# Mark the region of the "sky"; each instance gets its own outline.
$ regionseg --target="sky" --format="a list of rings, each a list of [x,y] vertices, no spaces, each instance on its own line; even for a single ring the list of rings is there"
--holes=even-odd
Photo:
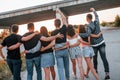
[[[60,0],[1,0],[0,3],[0,13],[13,10],[24,8],[38,5],[49,3],[57,1],[62,1]],[[100,22],[104,21],[109,22],[114,21],[115,17],[117,14],[120,15],[120,7],[116,8],[110,9],[99,11],[96,12],[98,13],[100,20]],[[83,14],[81,14],[73,16],[69,16],[68,21],[69,23],[74,25],[75,24],[86,24],[87,22],[86,23],[86,18],[85,18],[87,13]],[[35,22],[35,30],[39,30],[41,26],[46,26],[49,31],[56,29],[54,28],[54,24],[53,21],[55,20],[46,20],[48,21]],[[22,25],[18,25],[20,26],[19,31],[18,33],[22,35],[27,31],[26,24]]]

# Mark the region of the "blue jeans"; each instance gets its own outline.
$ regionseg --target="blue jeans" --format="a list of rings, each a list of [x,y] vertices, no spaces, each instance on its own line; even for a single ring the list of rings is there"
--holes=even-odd
[[[27,71],[27,80],[32,80],[33,74],[33,70],[34,64],[36,69],[37,75],[37,80],[42,80],[42,75],[40,62],[41,58],[40,60],[41,57],[39,57],[41,56],[30,59],[26,59],[26,63]]]
[[[56,51],[55,56],[56,56],[56,60],[57,60],[57,69],[58,69],[59,80],[66,80],[66,78],[69,79],[69,57],[68,57],[68,50],[67,49],[64,49],[64,50],[59,50],[59,51]],[[64,70],[65,70],[65,73],[64,73]],[[65,74],[65,75],[64,75]]]
[[[7,59],[7,63],[9,67],[11,72],[12,72],[13,78],[13,80],[21,80],[20,74],[21,70],[21,66],[22,62],[19,58],[19,60],[11,59]]]
[[[93,47],[95,55],[93,58],[94,67],[97,73],[97,69],[98,61],[97,62],[98,51],[99,51],[101,58],[102,59],[105,71],[105,72],[109,72],[109,66],[106,56],[105,46],[106,46],[104,42],[103,44],[99,45],[101,46]]]

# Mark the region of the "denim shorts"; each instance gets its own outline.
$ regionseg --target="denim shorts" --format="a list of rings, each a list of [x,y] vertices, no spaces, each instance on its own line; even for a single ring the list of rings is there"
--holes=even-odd
[[[41,67],[43,68],[53,66],[55,65],[55,60],[53,52],[49,52],[51,53],[47,53],[41,54]]]
[[[70,58],[73,59],[80,57],[84,56],[83,55],[81,51],[81,50],[80,46],[76,46],[76,47],[69,48],[69,50]]]
[[[89,46],[86,46],[82,48],[83,50],[83,56],[86,57],[93,57],[95,55],[94,52],[93,48]]]

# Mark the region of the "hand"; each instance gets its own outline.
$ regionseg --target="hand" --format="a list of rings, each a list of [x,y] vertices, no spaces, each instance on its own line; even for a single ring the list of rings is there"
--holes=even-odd
[[[56,36],[56,38],[61,38],[62,39],[64,37],[63,34],[58,33]]]
[[[81,39],[78,39],[78,42],[81,43]]]
[[[56,10],[56,13],[60,13],[60,11],[58,7]]]
[[[10,47],[7,47],[7,50],[12,50],[12,49],[11,45]]]
[[[27,54],[28,52],[28,50],[24,50],[24,53]]]
[[[46,49],[42,46],[40,50],[42,52]]]
[[[97,35],[99,36],[103,33],[101,32]]]
[[[3,60],[6,61],[5,57],[4,56]]]
[[[40,33],[37,31],[34,32],[36,36],[38,34]]]
[[[90,11],[94,12],[96,10],[94,8],[90,8]]]
[[[66,47],[69,48],[70,47],[70,43],[68,42],[66,42]]]

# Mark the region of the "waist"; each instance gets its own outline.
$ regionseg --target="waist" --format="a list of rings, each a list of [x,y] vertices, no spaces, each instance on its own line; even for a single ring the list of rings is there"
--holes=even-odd
[[[48,53],[52,53],[53,51],[52,47],[51,49],[46,50],[42,52],[39,53],[43,54]]]
[[[91,46],[90,45],[81,43],[80,45],[82,48],[87,46]]]
[[[55,44],[54,48],[55,47],[56,48],[60,48],[65,46],[66,45],[65,41],[64,43],[59,43]]]
[[[26,59],[29,59],[40,56],[40,51],[33,53],[27,53],[26,55]]]
[[[90,46],[95,47],[96,47],[104,43],[105,41],[104,40],[99,43],[92,45]]]

